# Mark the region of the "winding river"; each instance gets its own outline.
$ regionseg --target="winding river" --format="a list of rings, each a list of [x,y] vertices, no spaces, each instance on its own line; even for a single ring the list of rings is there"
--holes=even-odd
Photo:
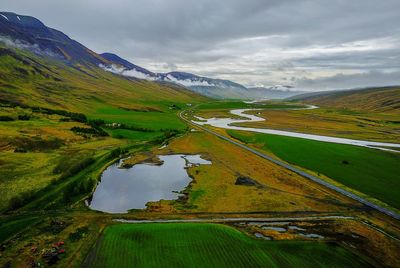
[[[351,139],[318,135],[303,133],[286,131],[270,129],[246,127],[232,125],[238,123],[255,122],[264,121],[266,119],[253,115],[246,113],[250,111],[264,110],[262,109],[235,109],[230,111],[231,115],[232,114],[246,119],[218,118],[212,118],[206,119],[198,116],[194,117],[199,121],[191,121],[194,123],[200,125],[209,125],[215,127],[234,130],[238,130],[277,135],[284,136],[300,138],[319,141],[343,144],[352,145],[394,152],[399,152],[389,148],[400,148],[400,144],[393,143],[377,142]],[[287,109],[288,110],[311,109],[319,108],[316,106],[309,106],[305,108]]]

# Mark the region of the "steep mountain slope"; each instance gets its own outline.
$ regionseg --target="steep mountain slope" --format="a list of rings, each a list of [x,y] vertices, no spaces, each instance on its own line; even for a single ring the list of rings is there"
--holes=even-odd
[[[292,100],[298,100],[322,106],[331,107],[370,111],[398,113],[400,112],[400,86],[396,86],[392,87],[372,88],[338,91],[320,92],[295,96],[290,98]]]
[[[205,100],[205,98],[182,87],[163,85],[149,81],[132,79],[112,74],[94,66],[90,67],[81,65],[70,65],[52,58],[38,56],[28,51],[8,47],[0,44],[0,98],[4,100],[45,107],[63,109],[91,114],[100,106],[111,106],[135,110],[167,110],[170,103],[190,103]]]
[[[142,73],[149,76],[150,77],[155,77],[158,75],[146,69],[136,65],[124,59],[123,59],[117,55],[112,53],[103,53],[99,55],[101,56],[105,59],[114,64],[120,65],[122,67],[128,70],[134,70],[138,72]]]
[[[114,63],[124,67],[135,68],[143,72],[147,70],[131,64],[114,55],[106,54],[104,58],[58,31],[47,27],[37,19],[29,16],[23,16],[8,12],[0,12],[0,98],[4,101],[8,101],[22,103],[27,105],[61,109],[89,114],[93,114],[99,106],[110,106],[141,111],[156,110],[162,111],[167,110],[169,103],[190,103],[206,99],[182,87],[165,85],[144,80],[139,80],[112,74],[98,67]]]
[[[45,54],[69,61],[79,62],[87,64],[88,63],[96,65],[101,64],[108,64],[109,62],[100,56],[76,41],[71,39],[63,33],[57,30],[47,27],[40,21],[34,17],[18,15],[10,12],[0,12],[0,36],[7,37],[15,46],[29,49],[39,54]]]

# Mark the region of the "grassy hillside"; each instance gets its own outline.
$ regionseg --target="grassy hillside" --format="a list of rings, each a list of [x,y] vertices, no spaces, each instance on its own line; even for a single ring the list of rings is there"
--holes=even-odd
[[[182,127],[178,120],[171,119],[167,120],[168,114],[177,113],[169,107],[182,107],[189,103],[197,103],[207,99],[181,87],[168,85],[163,85],[152,82],[140,80],[132,80],[112,74],[94,66],[70,65],[57,60],[38,57],[26,51],[10,49],[0,45],[0,100],[16,102],[31,106],[37,106],[54,109],[59,109],[82,113],[91,118],[99,118],[114,122],[123,115],[125,124],[128,119],[129,123],[141,126],[142,122],[159,124],[154,128],[169,128]]]
[[[290,163],[325,175],[349,187],[385,202],[393,207],[400,208],[400,197],[397,190],[400,186],[400,175],[398,171],[400,163],[400,155],[396,153],[385,152],[372,149],[348,145],[329,143],[275,135],[250,133],[228,130],[229,135],[246,143],[254,144],[263,149],[271,152],[280,158]]]
[[[307,94],[294,97],[291,99],[300,100],[309,103],[326,107],[342,108],[354,110],[360,110],[393,113],[400,113],[400,86],[396,87],[372,88],[358,90],[350,90],[329,92],[323,93],[325,92],[307,95]]]
[[[72,65],[62,61],[38,56],[26,51],[10,48],[0,45],[0,207],[0,211],[18,209],[22,207],[34,209],[52,207],[60,207],[76,202],[83,194],[91,191],[102,167],[114,158],[118,157],[120,151],[129,150],[143,143],[156,144],[186,130],[186,125],[177,117],[177,112],[189,103],[199,103],[208,99],[178,86],[163,85],[147,81],[131,80],[112,74],[94,66]],[[79,189],[68,197],[67,191],[74,188]]]
[[[110,226],[106,229],[104,234],[86,260],[85,267],[351,267],[368,267],[369,264],[360,259],[347,250],[334,244],[314,243],[299,241],[282,242],[258,240],[247,236],[237,230],[223,225],[209,224],[188,223],[186,224],[126,224]]]

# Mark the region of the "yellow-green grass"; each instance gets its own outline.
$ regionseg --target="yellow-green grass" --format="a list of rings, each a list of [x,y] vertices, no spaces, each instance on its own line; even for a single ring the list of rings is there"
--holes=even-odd
[[[87,267],[367,267],[371,265],[346,249],[334,244],[314,242],[292,241],[288,242],[259,240],[250,237],[233,228],[223,225],[200,223],[176,223],[172,224],[126,224],[114,225],[107,228],[95,247],[89,255],[83,265]]]
[[[53,170],[63,162],[68,162],[72,167],[87,159],[103,158],[117,147],[128,147],[136,143],[149,142],[166,138],[165,130],[183,131],[186,127],[177,117],[177,109],[187,107],[187,103],[197,104],[208,99],[178,86],[163,85],[148,81],[130,79],[107,72],[95,66],[67,65],[60,61],[44,57],[39,57],[27,51],[7,47],[0,43],[1,52],[0,59],[0,82],[1,116],[11,116],[15,121],[0,122],[0,212],[8,207],[14,197],[26,196],[26,193],[34,193],[47,188],[61,177],[68,171],[68,167],[58,173]],[[76,133],[70,130],[74,127],[82,128],[90,127],[82,123],[65,120],[64,116],[43,114],[31,110],[41,107],[84,114],[90,119],[99,119],[109,123],[120,123],[131,129],[115,129],[102,126],[112,137],[98,137]],[[21,149],[19,144],[28,144],[41,145],[41,147],[19,153],[13,151]],[[30,120],[18,120],[18,115],[31,115]],[[76,162],[66,161],[72,159]]]
[[[265,121],[244,123],[239,124],[240,126],[262,128],[276,129],[290,131],[348,138],[355,139],[379,141],[400,143],[400,114],[376,113],[361,111],[355,111],[331,108],[332,109],[320,108],[309,110],[294,110],[290,111],[276,110],[262,110],[252,111],[249,113],[265,118]],[[223,116],[230,117],[226,110]]]
[[[381,112],[399,114],[400,112],[400,87],[398,86],[391,87],[371,88],[359,90],[353,90],[330,92],[323,93],[315,96],[296,98],[303,101],[326,107],[331,107],[365,111],[374,112]]]
[[[138,131],[126,129],[111,129],[106,131],[114,138],[117,138],[132,139],[136,141],[148,141],[156,138],[162,136],[163,132],[148,132]]]
[[[172,202],[177,211],[214,212],[266,212],[270,211],[279,212],[321,212],[344,213],[351,211],[358,206],[353,201],[319,186],[300,176],[255,155],[239,147],[224,141],[210,134],[203,132],[191,132],[170,142],[167,147],[162,149],[153,151],[153,155],[174,154],[198,154],[211,161],[212,165],[200,165],[189,168],[188,173],[194,180],[187,189],[188,197],[184,202]],[[235,183],[239,175],[250,177],[265,187],[237,185]],[[142,161],[151,157],[146,154],[143,158],[136,156],[135,160]],[[155,202],[155,209],[159,209],[160,202]]]
[[[176,119],[176,111],[169,108],[173,105],[181,108],[186,107],[188,103],[195,104],[210,100],[182,87],[141,80],[130,79],[107,72],[98,67],[77,65],[71,66],[59,61],[48,58],[38,57],[26,51],[8,48],[0,57],[0,96],[2,100],[23,103],[30,106],[36,106],[82,113],[92,118],[128,123],[136,125],[142,124],[154,128],[184,128],[183,124]]]
[[[14,216],[16,217],[2,218],[0,220],[0,243],[1,243],[21,232],[25,229],[30,227],[30,225],[34,224],[40,221],[40,218],[37,216]]]
[[[98,108],[95,112],[89,114],[89,117],[95,119],[100,119],[104,120],[109,123],[120,123],[136,127],[159,131],[165,129],[173,129],[182,130],[186,128],[186,126],[178,117],[175,110],[170,110],[167,108],[163,111],[134,111],[126,110],[109,106]]]
[[[227,134],[246,143],[257,145],[257,147],[270,152],[289,163],[320,173],[337,181],[347,186],[370,196],[388,204],[396,208],[400,208],[400,197],[397,192],[400,187],[400,154],[355,146],[315,141],[305,139],[265,134],[260,134],[229,130]]]
[[[71,131],[71,127],[89,127],[82,123],[70,121],[65,121],[63,116],[46,114],[38,112],[32,112],[30,108],[12,107],[0,107],[0,114],[12,117],[15,121],[0,121],[0,128],[0,207],[0,211],[14,207],[13,203],[17,202],[48,187],[61,179],[64,180],[73,169],[77,170],[80,163],[102,157],[118,147],[128,147],[137,143],[147,142],[165,137],[163,132],[145,132],[120,129],[107,129],[113,137],[82,136]],[[18,115],[29,115],[29,120],[18,120]],[[48,204],[41,203],[40,209]],[[22,148],[26,148],[21,152],[15,151]]]

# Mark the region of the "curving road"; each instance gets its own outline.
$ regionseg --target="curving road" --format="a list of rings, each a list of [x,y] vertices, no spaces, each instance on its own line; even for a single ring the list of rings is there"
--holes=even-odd
[[[317,177],[307,173],[284,162],[273,158],[256,150],[220,134],[211,130],[188,119],[183,116],[184,110],[179,115],[181,119],[189,124],[194,125],[199,128],[226,141],[238,146],[259,156],[291,171],[300,175],[314,182],[324,186],[339,193],[359,202],[367,206],[383,213],[395,219],[400,220],[400,214],[371,202],[355,194],[345,190],[332,184]]]

